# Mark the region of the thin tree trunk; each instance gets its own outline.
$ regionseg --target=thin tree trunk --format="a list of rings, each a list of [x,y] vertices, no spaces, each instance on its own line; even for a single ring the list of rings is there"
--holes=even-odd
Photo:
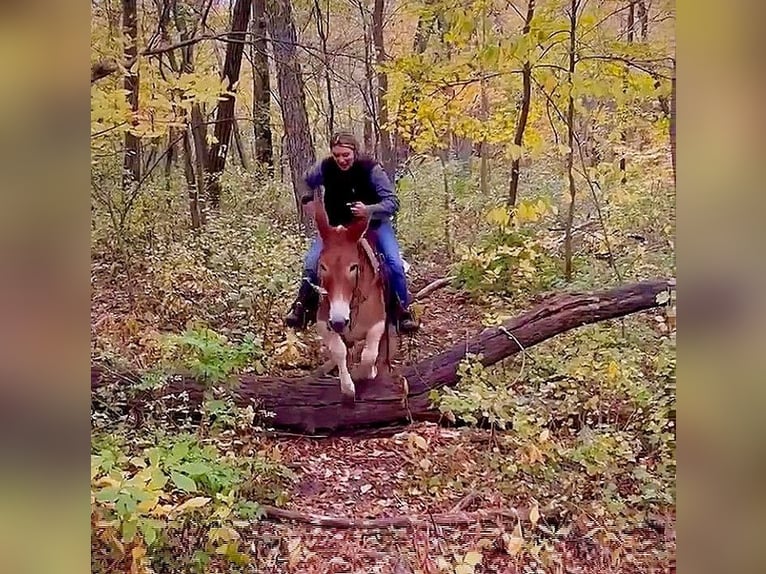
[[[184,158],[184,173],[187,184],[191,223],[193,229],[197,229],[201,228],[202,222],[201,211],[199,201],[199,191],[197,182],[202,180],[197,178],[195,171],[191,137],[190,135],[191,129],[188,125],[184,132],[183,142]]]
[[[314,0],[314,5],[316,12],[316,21],[317,31],[320,41],[322,52],[323,68],[326,92],[328,108],[328,141],[335,129],[335,112],[332,91],[332,86],[330,74],[330,65],[327,44],[327,31],[330,27],[330,15],[329,0],[328,0],[327,21],[323,23],[323,16],[319,0]]]
[[[480,165],[480,192],[483,197],[487,197],[489,183],[488,146],[486,134],[483,135],[479,145]],[[480,94],[480,119],[485,126],[489,116],[489,103],[486,73],[483,63],[480,63],[481,69]],[[487,16],[485,7],[482,12],[481,39],[481,46],[486,45],[487,37],[486,22]]]
[[[573,254],[572,241],[572,231],[574,219],[576,191],[573,168],[574,152],[574,99],[572,93],[575,68],[576,31],[578,0],[571,0],[570,29],[569,58],[568,80],[569,86],[569,92],[567,116],[567,126],[568,130],[567,139],[569,150],[567,156],[567,171],[569,186],[569,200],[565,229],[564,256],[564,265],[565,279],[568,283],[572,278],[572,258]]]
[[[531,64],[529,60],[526,60],[523,65],[522,74],[522,100],[520,113],[514,136],[514,145],[518,147],[523,147],[523,139],[528,119],[531,103]],[[516,205],[518,197],[518,189],[520,174],[520,164],[521,158],[520,156],[513,159],[511,170],[511,177],[509,189],[508,204],[510,208]],[[525,36],[529,34],[531,21],[534,16],[535,4],[535,0],[529,0],[524,26],[522,32]]]
[[[376,50],[375,61],[379,67],[377,72],[377,95],[378,117],[380,128],[380,158],[384,169],[393,182],[395,167],[393,159],[391,138],[388,126],[388,106],[386,100],[388,89],[388,80],[387,75],[380,67],[385,64],[386,58],[384,46],[383,31],[384,0],[374,0],[374,5],[372,23],[373,40]]]
[[[176,128],[170,127],[168,133],[169,148],[165,158],[164,167],[164,176],[166,184],[166,190],[170,191],[171,187],[172,166],[177,162],[178,153],[177,146],[175,142],[178,136]]]
[[[194,153],[196,177],[196,184],[194,188],[194,193],[196,194],[201,223],[205,224],[207,217],[206,198],[202,192],[206,176],[206,167],[208,163],[208,151],[206,139],[207,135],[207,128],[201,108],[198,103],[193,103],[191,109],[191,117],[190,130],[192,134],[194,146]]]
[[[364,120],[364,139],[365,149],[368,154],[374,157],[379,157],[380,134],[378,117],[376,112],[374,84],[375,80],[371,57],[372,39],[366,13],[366,8],[365,4],[362,0],[358,0],[358,5],[362,21],[364,38],[365,87],[362,91],[362,95],[365,103]]]
[[[627,35],[627,43],[634,43],[635,33],[635,15],[636,1],[632,0],[630,4],[628,12]],[[621,174],[621,183],[624,184],[627,182],[626,166],[626,160],[624,148],[627,144],[627,134],[625,129],[623,128],[620,138],[623,148],[623,154],[619,163],[619,167]],[[627,92],[627,76],[624,80],[623,94]],[[629,69],[626,67],[625,72],[626,76],[630,73]]]
[[[447,168],[447,161],[449,150],[440,150],[438,156],[440,160],[442,168],[443,190],[444,227],[444,240],[446,253],[450,258],[454,253],[454,247],[452,237],[451,223],[452,215],[452,205]]]
[[[137,57],[138,53],[137,45],[138,35],[137,0],[123,0],[123,33],[125,40],[124,61],[135,63],[126,71],[123,88],[127,93],[128,102],[134,115],[132,124],[136,126],[137,120],[136,115],[139,108],[139,78]],[[123,164],[123,170],[122,187],[125,192],[129,191],[132,184],[140,179],[141,169],[140,139],[128,130],[125,134],[125,152]]]
[[[283,123],[285,130],[284,144],[281,153],[289,162],[297,211],[305,227],[310,228],[310,223],[304,216],[300,200],[306,191],[304,175],[315,161],[315,152],[311,140],[311,134],[305,102],[304,82],[297,54],[297,36],[293,20],[291,2],[287,0],[269,0],[268,9],[268,23],[277,70],[277,76]]]
[[[648,12],[646,4],[646,0],[638,0],[637,7],[638,17],[640,24],[641,36],[642,42],[646,42],[648,39],[649,28],[648,23]]]
[[[184,173],[187,184],[187,194],[190,206],[191,224],[193,229],[199,229],[205,222],[204,198],[201,191],[205,175],[205,167],[207,159],[207,130],[199,104],[195,102],[191,107],[191,112],[186,118],[186,124],[184,128]],[[176,0],[172,0],[172,7],[174,20],[181,42],[190,39],[194,33],[187,20],[187,14]],[[194,45],[190,44],[181,48],[181,61],[180,72],[184,74],[194,73]]]
[[[233,10],[232,25],[230,39],[235,41],[227,43],[226,57],[222,76],[227,82],[227,92],[218,105],[214,133],[215,139],[211,147],[208,157],[207,170],[206,195],[211,209],[218,210],[220,206],[221,186],[220,179],[225,167],[227,153],[234,124],[235,94],[240,75],[241,65],[248,24],[250,19],[252,0],[236,0]]]
[[[671,83],[670,110],[669,133],[671,152],[671,157],[674,185],[676,184],[676,70],[675,59],[673,62],[673,69]]]
[[[252,51],[253,75],[253,109],[255,148],[255,156],[257,161],[268,166],[269,172],[273,174],[273,145],[270,118],[270,108],[271,94],[269,68],[266,39],[267,31],[266,0],[253,0],[253,20],[254,42],[251,47]]]
[[[247,171],[251,171],[250,163],[247,154],[246,147],[243,142],[238,122],[235,117],[232,121],[233,125],[232,129],[237,152],[237,156],[242,167]]]

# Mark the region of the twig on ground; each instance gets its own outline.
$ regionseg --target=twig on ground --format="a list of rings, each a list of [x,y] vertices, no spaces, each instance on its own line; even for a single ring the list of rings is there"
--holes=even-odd
[[[413,298],[415,301],[423,299],[430,295],[431,293],[448,285],[457,277],[455,276],[450,276],[442,278],[433,281],[416,293]]]
[[[465,496],[452,507],[451,512],[455,513],[463,511],[467,508],[474,502],[479,499],[479,495],[474,490]]]
[[[330,516],[279,508],[267,505],[261,507],[264,511],[266,517],[272,519],[300,522],[320,527],[354,529],[369,529],[410,528],[432,524],[447,526],[455,526],[473,524],[478,522],[493,521],[503,518],[511,520],[525,519],[528,513],[523,513],[512,508],[508,509],[497,509],[479,510],[471,513],[463,512],[456,512],[437,514],[433,514],[427,517],[423,517],[404,515],[385,517],[376,519],[360,519]]]

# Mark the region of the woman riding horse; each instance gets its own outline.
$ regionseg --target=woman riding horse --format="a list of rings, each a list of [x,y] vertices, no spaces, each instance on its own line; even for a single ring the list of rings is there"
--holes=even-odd
[[[308,215],[313,216],[314,191],[320,186],[324,186],[324,205],[331,226],[347,225],[356,217],[367,215],[370,219],[369,228],[373,233],[377,250],[383,255],[391,280],[391,286],[398,300],[398,325],[401,332],[410,334],[419,328],[408,308],[410,301],[406,278],[398,244],[391,221],[392,216],[399,210],[399,204],[393,185],[379,163],[358,154],[359,146],[353,134],[348,132],[335,132],[330,141],[331,155],[317,163],[306,175],[305,180],[311,192],[301,199]],[[304,266],[304,279],[301,283],[297,297],[285,319],[286,325],[293,328],[305,328],[309,316],[316,312],[317,300],[313,285],[318,284],[317,265],[322,246],[321,237],[317,234],[305,259]]]

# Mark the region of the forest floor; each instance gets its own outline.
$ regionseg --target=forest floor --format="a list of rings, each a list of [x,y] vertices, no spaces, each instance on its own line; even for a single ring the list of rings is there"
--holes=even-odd
[[[282,508],[295,513],[291,520],[272,516],[254,522],[240,534],[257,572],[267,573],[432,574],[447,572],[458,574],[505,573],[674,573],[675,566],[662,557],[675,555],[675,521],[667,516],[663,525],[639,530],[616,543],[599,543],[597,537],[557,533],[567,520],[541,512],[539,519],[531,520],[527,498],[511,491],[507,478],[488,461],[517,454],[498,451],[495,433],[480,429],[443,427],[432,423],[418,423],[402,429],[397,435],[368,438],[312,438],[277,434],[269,438],[253,437],[252,448],[275,456],[296,475]],[[402,340],[393,367],[418,361],[481,331],[485,309],[465,294],[445,287],[436,291],[419,303],[416,311],[422,322],[420,333]],[[425,264],[412,272],[412,293],[445,274],[437,264]],[[120,313],[114,302],[121,299],[101,290],[94,306],[94,322]],[[340,520],[333,526],[311,524],[311,514]],[[373,524],[353,523],[362,519],[378,520]],[[124,342],[139,349],[138,339],[132,344],[129,336]],[[398,525],[385,525],[386,517]],[[414,523],[407,526],[400,523],[409,519]],[[319,350],[312,342],[312,353]]]
[[[510,493],[502,475],[486,464],[494,448],[489,431],[467,429],[447,429],[432,423],[420,423],[390,437],[362,439],[354,438],[274,438],[271,446],[278,449],[283,463],[297,475],[286,508],[295,511],[296,516],[286,521],[263,520],[253,524],[251,539],[245,538],[263,573],[346,573],[435,574],[440,572],[469,573],[675,573],[675,566],[655,557],[655,550],[674,555],[675,541],[674,521],[668,517],[664,525],[635,531],[617,546],[600,544],[591,536],[571,535],[542,543],[546,535],[562,525],[556,516],[547,517],[543,511],[536,525],[530,522],[529,512],[523,510],[524,501]],[[310,523],[311,514],[350,523],[319,526]],[[351,524],[362,519],[376,520],[373,524]],[[415,523],[407,528],[400,523],[407,518]],[[386,525],[386,518],[398,525]]]

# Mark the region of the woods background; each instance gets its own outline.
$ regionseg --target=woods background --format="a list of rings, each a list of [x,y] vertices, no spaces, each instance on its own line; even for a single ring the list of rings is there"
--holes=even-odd
[[[664,290],[639,308],[656,311],[581,327],[489,366],[474,355],[459,357],[460,344],[490,325],[504,346],[503,324],[556,291],[633,292],[620,286],[675,275],[675,6],[667,0],[554,0],[502,1],[266,0],[93,0],[91,34],[91,363],[112,378],[92,393],[92,571],[227,570],[325,572],[330,558],[355,571],[425,572],[534,571],[563,571],[565,563],[595,572],[671,571],[675,554],[675,294]],[[294,380],[321,362],[315,334],[287,331],[280,322],[296,289],[311,230],[296,207],[305,169],[328,152],[329,134],[336,129],[351,129],[395,181],[401,204],[396,226],[414,291],[443,276],[449,285],[415,306],[422,332],[401,344],[399,363],[411,366],[446,349],[455,349],[458,385],[420,396],[442,421],[462,427],[457,431],[414,425],[397,439],[315,443],[272,440],[260,432],[270,430],[269,414],[235,402],[230,382],[240,377]],[[379,516],[415,531],[407,540],[375,542],[354,533],[338,538],[265,523],[268,517],[310,521],[309,512],[336,516],[327,522],[352,529],[361,522],[336,517],[348,497],[356,516]],[[200,382],[202,406],[191,408],[176,396],[160,401],[179,373]],[[493,520],[481,538],[466,527],[436,543],[427,518],[437,511],[441,527]],[[464,510],[471,505],[524,510],[514,514]],[[571,299],[592,310],[588,296]]]

